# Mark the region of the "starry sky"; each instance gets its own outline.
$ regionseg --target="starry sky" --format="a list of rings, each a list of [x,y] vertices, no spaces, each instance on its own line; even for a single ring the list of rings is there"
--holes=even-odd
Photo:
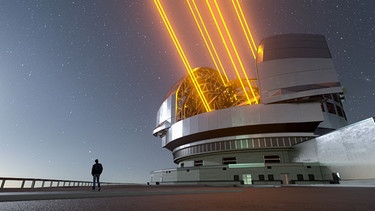
[[[172,85],[186,73],[152,0],[108,0],[58,1],[48,0],[12,1],[0,0],[0,176],[91,180],[91,167],[97,157],[104,167],[102,181],[134,183],[146,183],[151,171],[175,166],[170,151],[161,148],[161,140],[151,135],[156,123],[156,113]],[[324,34],[328,42],[339,79],[344,88],[346,97],[344,107],[350,124],[375,115],[375,41],[375,3],[370,0],[241,0],[242,5],[256,43],[268,36],[287,33],[305,33]],[[165,4],[184,4],[184,1],[164,0]],[[180,39],[194,39],[187,35],[182,35]]]

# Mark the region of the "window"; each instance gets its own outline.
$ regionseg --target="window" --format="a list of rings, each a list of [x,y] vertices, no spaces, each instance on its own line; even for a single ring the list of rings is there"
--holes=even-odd
[[[324,98],[331,99],[332,99],[332,96],[330,94],[326,94],[325,93]]]
[[[321,105],[322,112],[325,112],[325,109],[323,104],[321,102],[320,107]]]
[[[270,181],[274,181],[274,175],[270,174],[268,176],[267,174],[268,177],[269,182]]]
[[[222,164],[225,165],[232,164],[236,164],[237,162],[236,161],[236,157],[224,157],[222,160]]]
[[[303,181],[304,179],[302,174],[297,174],[297,180],[299,181]]]
[[[239,181],[239,175],[234,175],[234,181]]]
[[[203,166],[203,160],[194,160],[194,166]]]
[[[261,174],[262,175],[257,176],[259,177],[259,181],[264,181],[265,180],[265,176]]]
[[[309,179],[310,181],[314,181],[315,179],[314,175],[312,174],[308,174]]]
[[[265,155],[264,158],[264,163],[280,163],[280,156],[278,155]]]
[[[339,95],[337,94],[333,94],[333,98],[335,102],[339,103],[340,102],[339,97]]]
[[[336,105],[336,109],[339,116],[344,117],[343,111],[341,107]]]
[[[332,103],[327,102],[327,108],[329,113],[336,114],[335,107]]]

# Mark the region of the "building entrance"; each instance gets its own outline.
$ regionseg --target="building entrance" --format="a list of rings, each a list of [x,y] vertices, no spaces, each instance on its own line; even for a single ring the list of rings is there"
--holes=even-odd
[[[243,174],[242,176],[242,180],[243,180],[245,185],[250,184],[252,184],[252,179],[251,174]]]

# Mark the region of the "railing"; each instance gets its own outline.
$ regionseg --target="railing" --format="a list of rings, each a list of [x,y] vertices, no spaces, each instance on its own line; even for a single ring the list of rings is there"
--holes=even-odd
[[[27,178],[18,178],[4,177],[0,177],[0,189],[7,188],[36,188],[57,187],[70,187],[91,186],[93,182],[89,181],[64,180],[49,179]],[[101,185],[113,185],[120,184],[118,183],[101,182]]]

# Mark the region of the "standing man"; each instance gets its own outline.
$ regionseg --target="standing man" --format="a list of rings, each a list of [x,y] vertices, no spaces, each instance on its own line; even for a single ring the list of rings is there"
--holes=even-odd
[[[98,185],[98,191],[100,191],[101,190],[99,178],[100,178],[100,174],[102,173],[103,169],[103,168],[102,164],[98,162],[98,158],[97,160],[96,158],[95,163],[92,167],[92,169],[91,173],[93,177],[93,185],[92,189],[95,190],[96,181]]]

